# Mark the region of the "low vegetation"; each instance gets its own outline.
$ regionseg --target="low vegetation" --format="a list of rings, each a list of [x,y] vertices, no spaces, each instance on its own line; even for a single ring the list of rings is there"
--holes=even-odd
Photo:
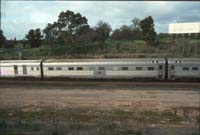
[[[146,17],[141,20],[138,18],[133,18],[130,23],[130,25],[122,25],[119,29],[112,30],[110,24],[106,22],[100,20],[97,25],[93,27],[89,26],[87,18],[79,13],[67,10],[68,11],[62,12],[58,15],[58,20],[55,20],[54,23],[48,23],[45,28],[41,30],[40,28],[34,29],[30,29],[21,41],[15,38],[8,40],[4,35],[2,30],[0,30],[0,59],[34,59],[57,58],[127,58],[150,57],[200,57],[200,41],[199,34],[195,35],[195,34],[190,35],[190,37],[187,35],[183,35],[179,36],[171,35],[171,38],[167,33],[163,33],[157,34],[154,28],[154,22],[153,17],[149,16]]]
[[[108,40],[105,42],[105,46],[106,47],[102,48],[101,44],[96,43],[96,44],[86,46],[86,45],[82,48],[77,49],[77,53],[72,53],[69,47],[64,45],[56,46],[52,47],[44,44],[37,48],[23,47],[23,45],[21,44],[17,44],[14,49],[13,47],[12,49],[6,48],[2,49],[1,55],[1,59],[37,59],[58,58],[63,58],[61,59],[68,58],[135,58],[156,57],[200,57],[200,40],[194,40],[190,41],[190,47],[186,46],[182,46],[180,45],[176,47],[172,48],[169,48],[169,42],[166,38],[162,39],[160,43],[161,43],[158,47],[150,46],[146,45],[146,42],[142,40],[129,41],[123,40],[117,40],[119,41],[112,40]]]
[[[23,108],[18,108],[14,109],[0,109],[0,133],[12,135],[21,134],[43,134],[56,135],[73,134],[80,135],[82,134],[87,135],[91,134],[102,135],[108,135],[112,134],[119,135],[123,134],[124,135],[141,135],[148,130],[148,125],[161,124],[180,124],[185,121],[191,121],[188,116],[180,115],[175,114],[172,110],[166,110],[162,112],[156,111],[146,111],[140,112],[120,110],[112,110],[108,111],[102,110],[98,110],[90,108],[86,109],[87,108],[69,108],[61,110],[52,109],[48,108],[36,111],[27,111],[29,110],[24,111]],[[199,116],[197,116],[196,121]]]

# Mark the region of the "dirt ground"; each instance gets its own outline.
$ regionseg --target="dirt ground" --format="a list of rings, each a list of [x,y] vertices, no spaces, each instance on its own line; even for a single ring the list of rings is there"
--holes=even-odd
[[[18,107],[23,108],[28,110],[33,109],[45,107],[51,107],[55,104],[58,108],[77,107],[91,107],[105,110],[109,109],[138,110],[138,111],[145,110],[164,110],[175,107],[183,107],[198,108],[200,103],[199,91],[185,91],[178,90],[180,91],[164,90],[131,90],[131,88],[127,88],[126,90],[114,89],[116,90],[110,90],[113,88],[91,89],[87,90],[87,89],[84,90],[80,88],[74,89],[68,89],[70,88],[62,89],[48,89],[42,88],[38,89],[32,88],[0,88],[0,108],[11,107]]]
[[[86,135],[94,134],[128,134],[134,128],[139,126],[132,126],[142,122],[143,127],[142,132],[136,133],[134,131],[133,135],[137,134],[144,135],[180,135],[178,134],[187,135],[195,135],[199,134],[199,123],[200,91],[191,89],[185,90],[180,89],[174,90],[161,89],[157,88],[153,90],[147,89],[137,89],[129,87],[121,89],[120,87],[97,87],[99,88],[91,87],[56,88],[32,87],[25,88],[20,87],[0,88],[0,109],[3,110],[0,118],[8,122],[1,123],[5,127],[9,121],[13,122],[13,117],[15,124],[20,122],[14,120],[20,116],[23,120],[21,121],[27,121],[27,119],[31,119],[32,123],[31,127],[41,118],[32,116],[37,115],[29,112],[39,111],[42,112],[39,115],[43,116],[42,110],[48,109],[53,110],[63,110],[57,113],[61,119],[62,123],[70,124],[68,129],[73,134],[81,135],[84,131]],[[18,110],[19,107],[23,114],[11,113],[7,109],[14,109]],[[49,119],[44,123],[38,127],[49,126]],[[48,114],[48,119],[55,116],[49,112],[44,112]],[[0,128],[0,131],[8,133],[7,128]],[[39,131],[33,132],[38,135]],[[67,130],[62,132],[66,135]],[[53,129],[48,127],[48,133],[49,135],[49,129]],[[84,126],[79,130],[80,126]],[[79,122],[77,128],[77,121]],[[29,121],[26,125],[31,123]],[[52,127],[59,127],[58,125]],[[14,132],[16,129],[12,128]],[[42,131],[44,128],[41,128],[41,133]],[[16,126],[18,129],[19,125]]]

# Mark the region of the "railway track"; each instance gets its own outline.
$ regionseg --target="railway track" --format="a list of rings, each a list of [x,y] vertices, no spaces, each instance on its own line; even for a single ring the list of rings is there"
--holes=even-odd
[[[179,82],[161,81],[138,81],[96,81],[76,81],[78,80],[70,81],[15,81],[1,80],[0,83],[0,88],[15,87],[36,87],[55,88],[66,88],[87,87],[113,87],[113,89],[120,87],[120,88],[124,87],[124,88],[128,87],[135,88],[143,88],[147,89],[160,88],[166,88],[181,89],[179,88],[186,89],[191,88],[196,90],[200,90],[200,83],[198,82]]]

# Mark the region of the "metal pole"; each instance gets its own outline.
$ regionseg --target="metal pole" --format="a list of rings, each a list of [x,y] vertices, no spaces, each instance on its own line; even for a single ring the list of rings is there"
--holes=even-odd
[[[182,48],[182,58],[184,55],[184,33],[182,36],[183,41]]]
[[[191,49],[190,42],[190,34],[188,34],[188,41],[187,39],[188,45],[188,54],[189,58],[190,56],[191,52],[190,54]]]
[[[198,49],[197,51],[198,47],[198,34],[196,33],[195,35],[196,39],[197,43],[196,41],[195,48],[195,55],[197,58],[198,54]]]

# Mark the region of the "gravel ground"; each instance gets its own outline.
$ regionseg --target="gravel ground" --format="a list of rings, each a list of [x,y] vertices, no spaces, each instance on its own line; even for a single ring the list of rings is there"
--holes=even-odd
[[[179,88],[173,87],[172,89],[164,87],[148,88],[142,87],[138,87],[140,88],[128,86],[130,87],[105,87],[107,86],[99,87],[88,87],[74,86],[58,88],[52,87],[23,87],[3,86],[5,87],[0,87],[0,109],[19,109],[23,112],[41,111],[46,109],[59,110],[63,110],[71,108],[91,110],[95,110],[95,112],[111,112],[114,110],[120,110],[125,112],[129,112],[137,114],[138,118],[142,114],[146,114],[145,112],[152,113],[145,115],[142,124],[143,124],[142,135],[195,135],[199,134],[199,123],[195,121],[199,118],[200,97],[200,94],[197,88]],[[166,111],[174,113],[178,116],[180,116],[185,119],[176,123],[172,123],[168,122],[167,118],[161,119],[158,121],[154,120],[155,115],[151,112],[161,113]],[[125,118],[117,121],[119,123],[127,122],[134,123],[134,119],[132,117],[129,119]],[[88,130],[88,134],[94,134],[93,131],[89,132]],[[119,127],[123,128],[123,124]],[[115,135],[115,132],[111,133]]]

